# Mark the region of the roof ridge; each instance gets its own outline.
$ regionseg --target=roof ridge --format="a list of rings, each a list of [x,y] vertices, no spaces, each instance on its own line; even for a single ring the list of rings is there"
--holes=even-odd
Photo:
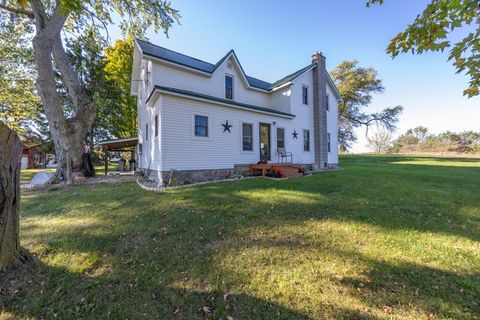
[[[244,71],[237,57],[234,49],[230,49],[223,57],[214,64],[194,57],[190,56],[144,40],[136,38],[135,41],[163,50],[174,55],[182,56],[180,57],[193,60],[204,65],[203,67],[199,66],[196,67],[186,62],[171,59],[167,57],[157,55],[153,53],[144,53],[161,59],[182,65],[208,73],[212,73],[225,61],[227,57],[233,54],[240,66],[250,86],[267,91],[270,91],[274,88],[289,82],[293,80],[300,75],[313,66],[313,64],[310,64],[272,83],[258,78],[247,75]],[[145,49],[139,48],[143,51]]]
[[[296,77],[300,75],[308,69],[314,65],[312,63],[308,65],[280,79],[272,83],[272,88],[276,87],[295,79]]]
[[[183,56],[197,61],[200,62],[212,65],[212,67],[216,65],[215,64],[194,57],[177,51],[171,49],[155,44],[148,41],[142,40],[137,38],[134,40],[139,41],[140,41],[145,43],[170,52],[181,55]]]

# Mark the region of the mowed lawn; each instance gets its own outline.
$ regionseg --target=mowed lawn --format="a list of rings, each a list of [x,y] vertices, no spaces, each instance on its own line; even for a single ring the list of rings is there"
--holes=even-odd
[[[210,185],[161,193],[145,192],[133,183],[76,187],[23,194],[21,206],[21,244],[37,259],[9,276],[4,276],[0,293],[0,318],[83,319],[224,319],[235,319],[480,319],[480,160],[465,159],[365,156],[346,156],[341,158],[342,169],[288,181],[256,179]]]
[[[51,168],[40,168],[36,169],[27,169],[21,170],[20,183],[22,184],[26,184],[30,183],[33,177],[39,172],[45,172],[54,174],[56,170],[57,169]],[[104,175],[104,166],[102,165],[97,165],[96,164],[95,169],[97,175]],[[118,166],[117,164],[110,163],[108,169],[109,167],[109,171],[116,171],[116,170]]]

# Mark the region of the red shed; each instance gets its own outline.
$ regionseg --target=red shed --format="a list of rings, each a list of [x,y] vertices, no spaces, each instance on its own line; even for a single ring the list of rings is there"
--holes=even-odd
[[[45,153],[44,155],[41,151],[42,144],[35,144],[37,145],[33,145],[26,147],[24,147],[22,153],[22,169],[39,168],[45,167]]]

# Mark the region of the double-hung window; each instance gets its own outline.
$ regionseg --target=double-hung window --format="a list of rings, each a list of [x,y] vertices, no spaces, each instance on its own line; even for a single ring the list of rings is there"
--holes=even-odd
[[[234,82],[233,76],[227,75],[225,75],[225,98],[228,99],[233,99],[234,93],[234,88],[233,90]]]
[[[327,146],[328,152],[331,152],[331,136],[329,132],[327,135]]]
[[[200,137],[208,137],[208,117],[206,116],[199,115],[195,115],[194,123],[195,127],[195,136]]]
[[[277,149],[284,148],[285,148],[285,129],[283,128],[277,128]]]
[[[302,89],[302,100],[303,104],[308,105],[308,88],[307,86],[303,86]]]
[[[253,125],[248,123],[242,123],[242,150],[245,151],[253,151]]]
[[[148,121],[145,126],[145,130],[144,137],[146,142],[148,142],[149,136],[149,132],[148,127],[149,129],[148,123]]]
[[[304,151],[310,151],[310,131],[308,130],[303,130],[304,146]]]
[[[155,115],[155,137],[158,137],[159,127],[158,119],[158,115]]]

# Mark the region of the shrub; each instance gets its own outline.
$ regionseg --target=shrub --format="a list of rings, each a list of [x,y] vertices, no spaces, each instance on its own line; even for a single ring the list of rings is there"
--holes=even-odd
[[[270,176],[276,178],[280,178],[284,176],[285,172],[285,170],[280,167],[274,166],[272,166],[269,173]]]

